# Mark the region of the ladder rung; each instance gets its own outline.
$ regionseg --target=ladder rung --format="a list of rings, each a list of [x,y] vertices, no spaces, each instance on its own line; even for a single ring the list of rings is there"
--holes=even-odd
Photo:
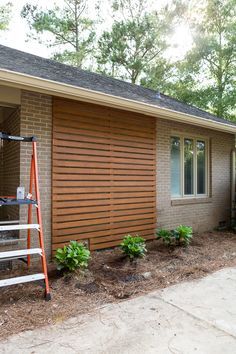
[[[40,248],[33,248],[31,249],[27,249],[11,251],[0,252],[0,259],[18,258],[22,258],[20,257],[30,255],[37,254],[42,255],[42,249]]]
[[[27,240],[27,238],[9,238],[1,239],[0,237],[0,244],[3,244],[16,243],[22,242]]]
[[[43,273],[39,273],[37,274],[29,275],[25,276],[17,277],[6,279],[0,280],[0,287],[8,286],[11,285],[15,285],[17,284],[30,282],[45,279],[45,275]]]
[[[11,220],[7,221],[0,221],[0,225],[8,225],[15,224],[19,224],[20,221],[18,220],[9,221]]]
[[[35,229],[39,230],[39,224],[23,224],[21,225],[12,225],[0,226],[0,231],[7,231],[20,230]]]

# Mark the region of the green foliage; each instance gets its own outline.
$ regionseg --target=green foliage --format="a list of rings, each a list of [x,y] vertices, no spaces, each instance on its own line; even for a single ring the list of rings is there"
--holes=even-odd
[[[189,244],[192,238],[192,232],[193,234],[192,228],[184,225],[180,225],[175,229],[170,231],[170,230],[163,229],[157,230],[157,239],[162,239],[165,244],[169,246],[172,245],[180,245],[184,244],[186,246]]]
[[[190,242],[192,238],[192,232],[193,234],[192,228],[184,225],[179,225],[173,232],[173,234],[177,242],[180,244],[188,245]]]
[[[174,97],[187,103],[192,104],[209,111],[220,117],[236,120],[236,50],[236,0],[208,0],[204,2],[195,1],[189,4],[189,8],[185,15],[190,26],[190,29],[193,36],[193,45],[183,61],[175,63],[175,69],[164,91]],[[149,78],[148,84],[153,82],[155,77]],[[201,13],[201,16],[195,16],[196,12]]]
[[[123,240],[123,241],[120,246],[122,250],[132,261],[134,258],[143,257],[147,251],[146,248],[145,240],[141,237],[137,236],[126,235]]]
[[[84,16],[87,6],[87,0],[67,0],[63,9],[56,5],[53,9],[47,10],[43,10],[36,5],[32,5],[28,3],[22,8],[21,16],[27,20],[31,31],[31,38],[38,39],[40,38],[43,43],[42,35],[46,33],[50,33],[52,39],[44,41],[48,47],[57,47],[64,48],[54,55],[54,59],[55,59],[68,64],[80,67],[93,51],[93,47],[95,34],[93,26],[95,22]]]
[[[173,235],[171,231],[164,229],[159,229],[161,230],[157,230],[157,239],[161,239],[165,244],[170,245],[173,243]]]
[[[97,59],[99,66],[99,71],[111,76],[115,77],[135,83],[139,82],[141,78],[149,68],[154,66],[161,69],[166,60],[163,55],[168,46],[167,37],[171,32],[173,23],[174,13],[166,7],[158,12],[151,12],[147,13],[145,9],[145,2],[142,0],[137,0],[133,2],[126,0],[122,0],[113,2],[113,7],[117,20],[114,20],[111,31],[104,31],[98,42],[98,50]],[[163,75],[163,69],[161,75]]]
[[[76,242],[78,241],[71,241],[69,245],[62,248],[58,248],[55,256],[58,270],[63,270],[72,272],[79,268],[84,268],[88,267],[88,262],[90,258],[90,251],[81,243]]]
[[[45,43],[50,47],[57,48],[53,59],[72,65],[85,68],[95,66],[98,72],[117,78],[135,83],[140,83],[145,86],[162,92],[187,103],[232,120],[236,120],[236,4],[236,0],[210,0],[202,1],[174,0],[168,2],[168,6],[160,7],[155,12],[152,4],[144,0],[110,0],[110,13],[112,21],[112,27],[104,25],[105,17],[101,28],[97,24],[102,22],[102,14],[106,12],[101,10],[96,18],[91,19],[92,13],[88,11],[89,0],[66,0],[63,7],[56,6],[52,9],[44,10],[37,5],[26,3],[22,11],[22,17],[26,19],[30,28],[30,36]],[[193,38],[193,46],[182,61],[177,61],[172,58],[168,60],[167,49],[174,46],[169,37],[180,23],[188,26]],[[6,29],[9,17],[9,10],[4,7],[0,7],[0,29]],[[99,0],[95,0],[93,7],[106,6]]]
[[[161,92],[162,94],[169,93],[170,84],[170,80],[174,75],[175,68],[174,64],[169,61],[168,59],[159,57],[159,58],[145,67],[144,71],[144,75],[141,79],[140,81],[141,85],[154,90],[157,91]]]
[[[1,6],[0,7],[0,30],[6,30],[8,26],[9,22],[10,16],[12,6],[12,2],[11,4],[10,2],[5,5]]]

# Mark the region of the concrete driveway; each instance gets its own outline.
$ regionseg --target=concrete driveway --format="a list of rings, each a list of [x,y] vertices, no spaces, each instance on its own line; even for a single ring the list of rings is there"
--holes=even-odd
[[[76,353],[87,354],[142,354],[146,353],[169,354],[206,354],[236,354],[236,268],[229,268],[217,272],[201,280],[180,284],[127,301],[116,304],[111,304],[99,309],[94,313],[73,318],[59,325],[49,326],[42,329],[20,333],[0,343],[0,353],[15,354],[43,354],[47,353],[64,354]]]

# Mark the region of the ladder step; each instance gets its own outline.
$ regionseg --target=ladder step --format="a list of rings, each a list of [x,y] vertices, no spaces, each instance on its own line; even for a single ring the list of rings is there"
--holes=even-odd
[[[12,258],[20,258],[24,256],[36,254],[42,255],[42,249],[40,248],[34,248],[30,249],[27,249],[11,251],[0,252],[0,260]]]
[[[1,236],[0,238],[0,245],[2,244],[6,245],[5,244],[17,243],[25,241],[27,241],[27,238],[9,238],[1,239]]]
[[[10,220],[6,221],[0,221],[0,225],[6,225],[15,224],[19,224],[20,221],[18,220]]]
[[[0,231],[5,231],[20,230],[35,229],[39,230],[39,224],[23,224],[21,225],[12,225],[0,226]]]
[[[8,286],[13,285],[35,281],[41,280],[45,279],[45,275],[42,273],[37,273],[39,274],[34,274],[25,276],[17,277],[6,279],[0,280],[0,287]]]
[[[18,200],[14,198],[1,198],[0,196],[0,206],[15,205],[28,205],[33,204],[37,205],[37,201],[35,200],[24,198],[26,199],[20,199]]]

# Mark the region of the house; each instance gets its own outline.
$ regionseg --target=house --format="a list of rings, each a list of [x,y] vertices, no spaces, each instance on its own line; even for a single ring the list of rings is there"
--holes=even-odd
[[[34,135],[38,138],[39,170],[46,250],[48,254],[71,240],[88,240],[90,249],[95,250],[114,246],[118,244],[126,233],[143,235],[146,239],[153,239],[156,226],[171,229],[180,224],[191,225],[196,232],[210,230],[229,220],[230,214],[231,193],[234,193],[231,156],[235,146],[236,125],[197,108],[183,103],[149,89],[79,69],[0,45],[0,129],[13,135],[30,136]],[[31,153],[27,144],[3,142],[1,148],[0,195],[14,195],[17,186],[27,186]],[[1,210],[0,218],[19,219],[23,221],[26,217],[26,210],[17,208]]]

